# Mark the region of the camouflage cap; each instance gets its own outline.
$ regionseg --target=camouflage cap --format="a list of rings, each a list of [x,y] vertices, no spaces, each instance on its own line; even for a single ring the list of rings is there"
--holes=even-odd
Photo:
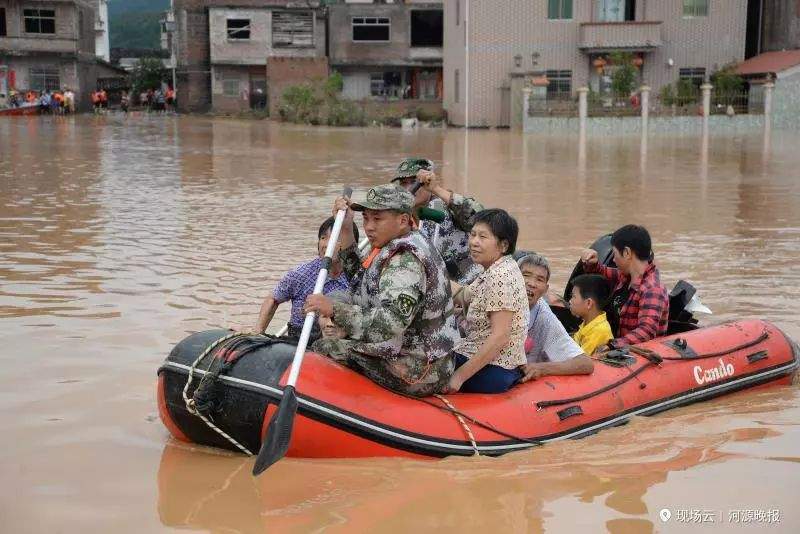
[[[433,167],[433,163],[431,160],[423,158],[405,158],[398,166],[395,177],[392,180],[393,182],[400,179],[414,177],[416,176],[419,170],[431,170]]]
[[[376,210],[395,210],[407,213],[411,213],[413,209],[415,200],[413,195],[403,189],[391,184],[386,184],[373,187],[368,191],[364,200],[355,201],[351,204],[351,208],[355,211],[362,211],[367,209]]]

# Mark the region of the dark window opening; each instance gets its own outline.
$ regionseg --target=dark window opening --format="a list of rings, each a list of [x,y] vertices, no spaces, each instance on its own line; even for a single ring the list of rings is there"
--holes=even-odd
[[[227,37],[230,40],[249,40],[251,35],[250,24],[250,19],[227,19],[226,23]]]
[[[571,70],[549,70],[545,72],[549,83],[547,87],[547,99],[569,99],[572,95],[572,74]]]
[[[460,74],[459,69],[455,69],[454,74],[454,102],[459,104],[460,98]]]
[[[352,17],[352,35],[353,41],[390,41],[390,19],[383,17]]]
[[[635,8],[636,0],[598,0],[596,16],[598,22],[616,22],[635,21]]]
[[[274,11],[272,14],[272,24],[273,46],[280,47],[310,47],[314,46],[314,39],[313,12],[290,12]]]
[[[25,33],[55,34],[55,10],[43,9],[23,9]]]
[[[6,19],[5,8],[0,8],[0,36],[6,36]]]
[[[706,68],[679,68],[679,78],[682,80],[687,80],[691,82],[693,86],[699,90],[699,87],[705,82],[706,72]]]
[[[411,47],[443,47],[443,10],[411,10]]]

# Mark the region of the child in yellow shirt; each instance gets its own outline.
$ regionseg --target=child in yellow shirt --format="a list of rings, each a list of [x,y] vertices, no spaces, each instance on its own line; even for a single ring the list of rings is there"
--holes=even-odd
[[[581,347],[585,354],[589,355],[594,353],[596,349],[605,345],[613,338],[612,330],[603,310],[610,295],[610,288],[607,282],[601,275],[591,274],[583,274],[571,280],[573,284],[571,297],[569,301],[570,311],[574,316],[582,320],[579,330],[574,334],[573,338]]]

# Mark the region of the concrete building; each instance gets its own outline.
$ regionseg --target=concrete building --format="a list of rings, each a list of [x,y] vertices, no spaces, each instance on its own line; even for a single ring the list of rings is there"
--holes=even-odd
[[[698,83],[723,66],[744,59],[748,0],[553,0],[444,0],[444,106],[451,124],[480,127],[511,125],[512,104],[520,99],[521,89],[528,79],[545,75],[549,79],[548,96],[573,97],[577,88],[587,85],[600,94],[609,91],[614,66],[608,62],[608,54],[615,51],[633,52],[641,63],[638,75],[654,89],[654,95],[664,85],[686,78]]]
[[[385,101],[416,101],[420,103],[441,102],[443,91],[442,63],[443,57],[443,5],[441,1],[408,0],[395,2],[364,0],[345,0],[328,6],[330,34],[329,39],[329,59],[331,67],[343,75],[343,96],[356,100],[367,99]]]
[[[759,36],[759,47],[756,53],[795,49],[800,49],[800,0],[754,0],[759,6],[761,25]]]
[[[327,75],[327,63],[325,58],[326,30],[324,11],[317,1],[257,0],[172,0],[175,36],[166,38],[176,57],[176,84],[180,111],[208,111],[234,112],[267,107],[273,112],[277,109],[283,85],[291,80],[284,76],[295,76],[299,79]]]
[[[99,61],[95,54],[95,0],[1,0],[0,5],[0,70],[5,72],[3,87],[7,90],[14,89],[20,92],[49,90],[70,88],[75,91],[78,109],[87,109],[89,105],[88,93],[96,88],[98,78],[120,75],[116,69]]]

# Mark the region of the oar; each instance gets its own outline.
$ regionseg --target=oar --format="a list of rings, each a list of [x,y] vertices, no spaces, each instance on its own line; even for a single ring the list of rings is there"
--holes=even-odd
[[[298,344],[293,359],[289,376],[278,408],[269,423],[266,437],[257,456],[253,470],[253,475],[257,476],[284,456],[288,449],[298,404],[295,389],[306,348],[315,318],[315,312],[310,312],[306,314]],[[315,284],[313,294],[321,294],[325,284],[346,212],[346,210],[340,210],[337,214],[326,249],[322,268],[319,273]],[[351,188],[345,186],[342,195],[349,198],[353,192]]]

